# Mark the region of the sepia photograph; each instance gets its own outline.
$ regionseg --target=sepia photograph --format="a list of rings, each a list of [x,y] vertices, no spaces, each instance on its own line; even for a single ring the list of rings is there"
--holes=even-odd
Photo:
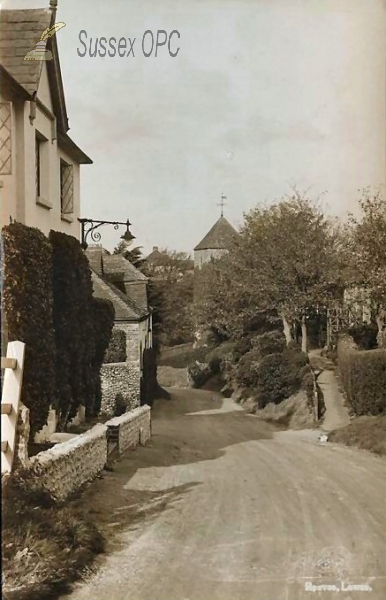
[[[386,0],[0,0],[0,200],[2,599],[9,600],[386,600]]]

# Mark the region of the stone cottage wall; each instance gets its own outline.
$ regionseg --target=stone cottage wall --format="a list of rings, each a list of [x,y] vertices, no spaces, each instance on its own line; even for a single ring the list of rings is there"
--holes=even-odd
[[[60,500],[64,499],[81,487],[85,483],[93,479],[105,467],[107,460],[107,425],[98,424],[88,431],[65,442],[56,445],[49,450],[40,453],[30,459],[29,468],[32,475],[36,477],[36,486],[45,488],[55,499]]]
[[[125,359],[129,362],[139,360],[139,323],[133,323],[117,322],[114,326],[115,329],[124,331],[126,335],[126,352],[127,358]]]
[[[101,377],[102,397],[100,414],[110,416],[114,416],[117,395],[121,394],[126,405],[126,410],[132,410],[140,405],[140,367],[139,362],[116,363],[104,364],[101,370]]]

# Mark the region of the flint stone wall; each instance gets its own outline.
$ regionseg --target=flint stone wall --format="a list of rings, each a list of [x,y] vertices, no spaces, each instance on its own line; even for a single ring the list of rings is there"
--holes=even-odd
[[[102,396],[100,414],[114,417],[115,412],[116,400],[117,395],[121,394],[125,402],[127,411],[132,410],[140,405],[140,381],[141,375],[139,362],[133,362],[103,364],[101,371],[101,382]]]
[[[56,445],[52,448],[38,454],[30,459],[29,468],[31,474],[36,476],[37,487],[42,487],[50,493],[52,497],[58,500],[63,500],[77,490],[85,483],[93,479],[105,466],[107,462],[107,425],[98,424],[86,432],[65,442]]]
[[[107,420],[106,425],[109,431],[109,436],[118,437],[118,449],[119,453],[125,452],[128,448],[133,447],[139,444],[143,445],[151,438],[151,410],[149,406],[145,405],[108,421]]]

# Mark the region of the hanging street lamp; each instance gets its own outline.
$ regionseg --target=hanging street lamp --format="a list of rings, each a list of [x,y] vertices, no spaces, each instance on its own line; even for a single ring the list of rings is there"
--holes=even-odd
[[[112,225],[116,231],[121,226],[126,226],[126,231],[120,238],[129,246],[135,238],[135,237],[130,231],[131,224],[128,218],[126,222],[106,221],[102,221],[86,218],[77,218],[81,225],[81,245],[84,251],[88,248],[87,240],[89,235],[96,244],[101,240],[101,234],[97,229],[103,225]]]

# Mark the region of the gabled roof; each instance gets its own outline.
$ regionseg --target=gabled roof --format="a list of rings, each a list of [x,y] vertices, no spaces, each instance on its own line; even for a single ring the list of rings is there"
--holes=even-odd
[[[47,8],[43,9],[13,10],[0,10],[0,17],[1,44],[0,53],[0,61],[3,66],[9,73],[28,93],[32,94],[37,90],[43,65],[43,61],[23,61],[24,57],[29,51],[33,49],[39,40],[42,33],[50,25],[52,17],[52,11]]]
[[[48,61],[24,61],[24,56],[35,47],[45,29],[55,23],[55,11],[45,7],[44,9],[9,10],[5,9],[0,10],[0,30],[1,34],[0,63],[17,83],[34,98],[38,90],[41,75],[44,64],[46,64],[53,104],[59,132],[66,133],[69,128],[57,44],[55,35],[49,38],[47,42],[47,49],[52,52],[53,59]]]
[[[91,270],[94,293],[96,297],[111,301],[114,307],[115,313],[115,320],[118,321],[139,322],[146,318],[150,313],[140,307],[130,298],[121,292],[111,284],[107,282],[96,274],[95,271]]]
[[[118,280],[128,282],[147,282],[148,278],[129,261],[119,254],[111,255],[103,254],[102,260],[103,262],[103,272],[106,278],[112,281]]]
[[[145,260],[149,263],[156,263],[163,262],[164,258],[165,258],[165,254],[160,251],[159,251],[158,247],[154,247],[152,252],[147,256]]]
[[[201,241],[194,249],[196,251],[210,249],[228,249],[234,240],[238,237],[238,233],[225,217],[221,216]]]

